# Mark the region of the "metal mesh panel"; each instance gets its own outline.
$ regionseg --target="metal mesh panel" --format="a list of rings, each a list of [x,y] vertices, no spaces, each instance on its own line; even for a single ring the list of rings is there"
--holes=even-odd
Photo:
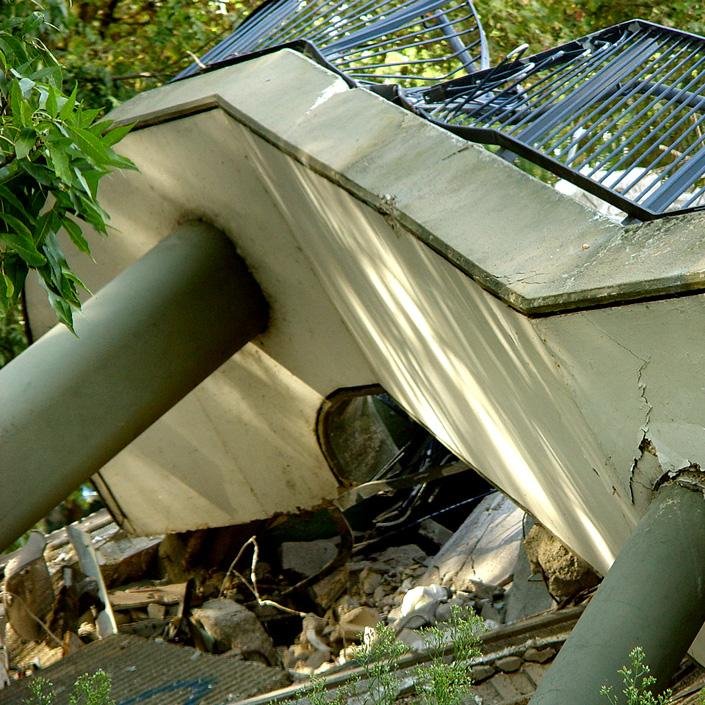
[[[637,217],[648,219],[665,212],[682,211],[705,205],[705,39],[637,20],[603,30],[555,49],[523,59],[502,62],[496,67],[425,90],[414,99],[417,111],[471,140],[502,146],[533,161]]]
[[[332,2],[328,0],[269,0],[258,8],[227,38],[202,57],[202,63],[209,65],[299,39],[312,42],[326,60],[353,79],[368,83],[392,82],[407,87],[428,85],[489,66],[486,41],[472,3],[467,0],[414,0],[403,2],[396,0],[360,0]],[[178,77],[184,77],[197,72],[199,67],[191,66]]]

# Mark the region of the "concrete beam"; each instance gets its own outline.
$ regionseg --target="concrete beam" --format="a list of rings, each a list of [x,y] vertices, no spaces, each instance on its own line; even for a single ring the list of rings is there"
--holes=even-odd
[[[245,344],[267,328],[268,308],[260,289],[228,238],[216,229],[200,222],[180,227],[91,298],[76,319],[77,338],[62,326],[55,327],[0,372],[0,483],[0,549],[8,545],[120,451]]]
[[[600,700],[599,692],[602,685],[611,685],[622,703],[622,680],[617,671],[628,663],[628,654],[636,646],[642,646],[658,689],[665,687],[705,620],[705,502],[702,485],[674,481],[661,490],[623,548],[577,625],[530,701],[530,705],[593,705]]]

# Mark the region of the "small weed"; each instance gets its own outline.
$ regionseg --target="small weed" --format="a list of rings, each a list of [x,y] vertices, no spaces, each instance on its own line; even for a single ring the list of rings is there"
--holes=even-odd
[[[671,697],[671,691],[667,690],[660,695],[654,695],[651,689],[657,680],[651,675],[649,667],[645,660],[645,654],[642,647],[636,647],[629,653],[629,665],[622,668],[617,672],[622,676],[624,688],[622,692],[626,699],[626,705],[668,705]],[[611,686],[603,686],[599,693],[606,697],[611,705],[617,705],[619,701]]]
[[[484,628],[484,621],[471,611],[454,607],[445,628],[432,627],[422,631],[422,636],[431,660],[415,669],[415,689],[421,705],[459,705],[467,699],[472,682],[467,660],[479,654],[479,636]],[[356,658],[360,665],[362,674],[331,692],[326,689],[324,679],[318,676],[312,676],[306,695],[311,705],[348,705],[352,702],[358,705],[395,705],[402,684],[399,670],[401,657],[407,652],[407,647],[396,639],[395,632],[391,627],[380,624],[366,632],[363,647]],[[451,645],[451,657],[444,656]]]
[[[79,677],[74,684],[68,700],[68,705],[115,705],[114,701],[111,696],[111,677],[102,670],[98,670],[93,674],[84,674]],[[34,677],[28,686],[32,696],[24,701],[25,705],[55,705],[55,692],[53,684],[43,677]]]
[[[467,660],[480,655],[479,638],[484,628],[484,621],[471,610],[466,610],[454,605],[446,628],[430,627],[422,632],[426,647],[431,657],[429,662],[418,667],[416,671],[416,689],[421,705],[459,705],[466,701],[471,691],[472,679]],[[443,655],[448,644],[452,644],[452,655],[449,662]]]

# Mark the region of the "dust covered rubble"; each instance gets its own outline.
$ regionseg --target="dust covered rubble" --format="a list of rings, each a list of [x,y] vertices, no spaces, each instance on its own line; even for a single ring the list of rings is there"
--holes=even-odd
[[[252,527],[232,527],[188,537],[128,538],[104,515],[83,521],[96,546],[118,632],[187,645],[228,658],[252,660],[283,671],[294,681],[353,666],[366,632],[379,623],[388,624],[412,652],[423,649],[422,628],[446,623],[454,606],[472,609],[484,619],[488,630],[557,607],[545,584],[560,561],[546,559],[565,547],[546,548],[555,539],[546,533],[530,542],[531,557],[527,556],[523,539],[532,522],[500,492],[484,498],[455,532],[431,520],[403,534],[408,544],[382,540],[347,556],[347,560],[319,580],[320,571],[340,554],[341,538],[335,537],[305,541],[283,541],[260,552],[256,539],[243,540]],[[12,595],[5,594],[5,642],[12,679],[46,666],[98,639],[95,616],[101,605],[94,586],[80,571],[70,542],[52,534],[38,568],[25,573],[26,586],[14,575],[13,592],[30,591],[37,574],[46,582],[43,564],[51,578],[53,596],[42,608],[41,625],[19,634],[12,616]],[[556,650],[552,645],[536,649],[528,634],[526,646],[477,666],[472,674],[478,682],[552,660]],[[571,588],[570,577],[560,576],[561,599],[566,603],[598,580],[581,562],[582,572]],[[291,582],[305,587],[287,593]],[[260,544],[273,543],[259,533]]]

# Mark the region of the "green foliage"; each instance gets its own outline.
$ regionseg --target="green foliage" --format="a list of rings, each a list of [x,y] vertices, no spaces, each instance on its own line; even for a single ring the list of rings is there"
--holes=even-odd
[[[68,705],[115,705],[111,695],[111,677],[103,671],[99,670],[92,674],[84,674],[79,677],[74,684],[68,700]],[[55,705],[55,693],[53,684],[44,678],[36,677],[30,682],[29,686],[31,693],[31,697],[25,700],[25,705]]]
[[[78,292],[84,286],[69,266],[56,236],[63,228],[77,249],[88,254],[90,250],[79,220],[90,224],[97,232],[105,234],[107,217],[97,201],[97,189],[101,178],[114,168],[133,168],[131,162],[115,153],[111,147],[127,133],[127,127],[113,129],[110,121],[98,119],[98,110],[84,108],[78,100],[76,87],[69,93],[64,93],[62,68],[38,37],[45,23],[45,15],[38,11],[25,15],[4,17],[0,23],[0,311],[5,312],[15,309],[29,270],[35,270],[39,275],[59,320],[72,329],[74,310],[80,308]]]
[[[43,27],[42,38],[62,63],[67,79],[78,84],[78,97],[92,107],[110,108],[138,92],[155,87],[171,78],[214,44],[257,4],[255,0],[103,0],[47,0],[48,21]],[[28,5],[32,0],[17,0],[20,5]]]
[[[420,705],[460,705],[468,700],[472,683],[468,660],[480,655],[479,637],[484,628],[484,621],[470,610],[454,607],[445,628],[433,627],[420,632],[431,660],[415,669],[415,687]],[[362,674],[330,692],[326,689],[324,678],[312,676],[306,695],[310,705],[346,705],[352,700],[363,705],[395,705],[402,684],[399,672],[401,658],[407,651],[407,647],[396,639],[394,628],[380,624],[365,634],[364,645],[356,659],[360,665]],[[450,646],[451,656],[445,656]]]
[[[3,367],[26,348],[28,343],[24,328],[24,319],[21,306],[16,306],[9,309],[4,317],[0,315],[0,368]]]
[[[466,701],[471,690],[472,680],[470,670],[467,665],[467,660],[480,655],[479,636],[484,629],[484,621],[470,610],[465,610],[457,606],[453,606],[447,628],[431,627],[421,632],[426,648],[431,656],[430,662],[419,667],[416,672],[416,689],[421,705],[460,705]],[[444,656],[445,650],[449,642],[452,646],[452,653],[449,661]]]
[[[636,647],[629,653],[629,665],[625,665],[619,672],[622,677],[624,686],[622,693],[626,699],[625,705],[668,705],[671,697],[671,691],[667,690],[660,695],[654,695],[652,688],[657,680],[650,674],[650,669],[645,659],[645,654],[642,647]],[[605,696],[611,705],[616,705],[622,702],[614,692],[611,686],[603,686],[600,691],[601,695]]]
[[[393,628],[379,623],[373,630],[365,635],[365,647],[359,657],[364,674],[364,678],[368,684],[368,691],[363,701],[369,705],[393,705],[399,692],[399,678],[397,673],[400,659],[407,651],[407,647],[396,639],[396,634]]]
[[[639,18],[699,34],[705,34],[705,17],[700,13],[693,12],[692,3],[681,0],[672,2],[637,0],[562,0],[556,3],[545,0],[518,0],[512,3],[505,0],[479,0],[476,4],[488,37],[494,65],[504,55],[521,44],[528,43],[532,54],[608,26],[635,18]]]

